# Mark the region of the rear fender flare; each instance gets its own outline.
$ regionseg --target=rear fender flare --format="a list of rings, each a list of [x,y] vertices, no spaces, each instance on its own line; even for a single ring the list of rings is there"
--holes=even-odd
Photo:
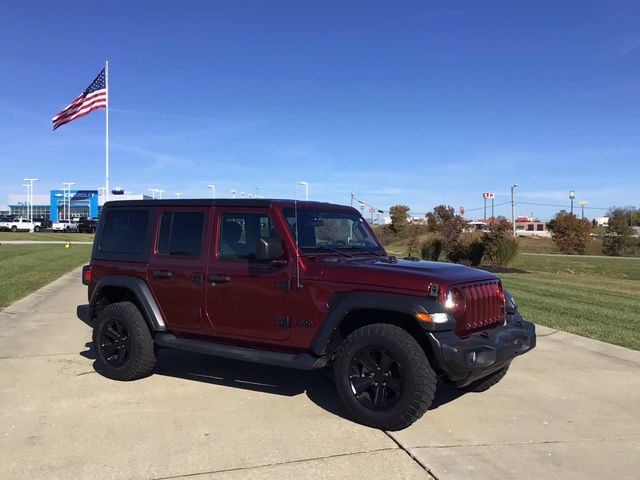
[[[120,275],[109,275],[100,279],[97,283],[93,291],[90,303],[91,307],[96,307],[101,291],[106,287],[114,287],[123,288],[131,291],[136,298],[140,307],[141,307],[143,316],[148,323],[150,329],[155,332],[166,331],[166,323],[159,307],[147,283],[142,279],[135,277]]]

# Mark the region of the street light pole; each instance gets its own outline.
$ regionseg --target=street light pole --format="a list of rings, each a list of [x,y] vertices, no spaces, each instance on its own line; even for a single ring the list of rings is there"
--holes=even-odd
[[[212,198],[214,199],[216,198],[216,194],[215,185],[209,183],[208,188],[212,189]]]
[[[571,202],[570,213],[573,214],[573,208],[575,196],[575,191],[573,190],[572,189],[569,193],[569,197]]]
[[[305,187],[305,200],[308,201],[308,190],[309,186],[308,182],[304,181],[300,181],[299,184]]]
[[[181,198],[179,197],[183,194],[180,192],[174,192],[174,195],[179,199]]]
[[[351,192],[351,197],[350,206],[353,207],[354,198],[355,196],[354,192]]]
[[[513,232],[514,238],[516,234],[515,215],[515,188],[519,185],[515,184],[514,183],[511,187],[511,197],[512,217],[512,226]]]
[[[150,188],[147,190],[152,192],[152,199],[156,200],[155,199],[155,195],[158,190],[159,189],[154,188]]]
[[[581,218],[584,219],[584,208],[585,206],[588,202],[584,200],[580,200],[578,203],[581,207]]]
[[[165,191],[161,189],[157,189],[157,191],[159,195],[159,199],[162,199],[162,193],[165,192]]]
[[[66,220],[70,221],[71,220],[70,213],[70,190],[71,186],[75,185],[75,182],[63,182],[63,185],[66,186],[66,191],[65,195],[67,211],[66,216]],[[64,203],[63,201],[63,213],[64,211],[65,201]]]
[[[235,199],[236,190],[235,189],[231,189],[232,199]]]
[[[27,214],[30,220],[33,221],[33,191],[34,183],[40,180],[37,178],[26,178],[23,180],[30,183],[26,185],[27,187]]]

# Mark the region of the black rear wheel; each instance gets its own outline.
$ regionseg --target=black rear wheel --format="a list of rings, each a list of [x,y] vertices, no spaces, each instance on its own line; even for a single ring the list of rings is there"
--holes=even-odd
[[[94,324],[93,340],[97,355],[97,366],[99,371],[108,378],[127,381],[145,377],[153,373],[156,359],[153,340],[145,321],[137,307],[132,302],[117,302],[103,308]]]
[[[396,326],[385,324],[372,324],[356,330],[345,339],[337,354],[334,370],[337,393],[342,403],[355,420],[366,425],[387,430],[399,430],[409,426],[424,414],[433,401],[436,385],[436,377],[422,349],[413,337],[404,330]]]

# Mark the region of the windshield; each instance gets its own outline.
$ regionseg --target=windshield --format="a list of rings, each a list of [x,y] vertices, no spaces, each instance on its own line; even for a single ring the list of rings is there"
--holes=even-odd
[[[377,255],[384,253],[365,221],[358,213],[350,210],[298,207],[297,212],[298,221],[296,226],[296,216],[294,208],[286,208],[282,210],[290,230],[295,238],[297,232],[299,247],[304,250],[359,250]]]

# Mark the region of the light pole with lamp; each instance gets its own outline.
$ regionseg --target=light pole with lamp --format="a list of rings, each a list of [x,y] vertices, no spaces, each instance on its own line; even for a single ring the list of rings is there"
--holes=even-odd
[[[305,199],[307,202],[309,198],[308,196],[309,186],[308,182],[304,181],[300,181],[299,184],[300,185],[305,187]]]
[[[581,218],[584,219],[584,210],[585,204],[586,206],[588,202],[584,200],[580,200],[578,203],[581,207]]]
[[[65,196],[67,211],[66,216],[66,220],[70,221],[71,220],[70,213],[70,206],[71,198],[70,190],[71,186],[75,185],[75,182],[63,182],[63,185],[66,187]],[[63,212],[64,210],[65,202],[63,202]]]
[[[159,189],[157,189],[157,191],[159,195],[159,199],[162,199],[162,193],[166,191],[165,190]]]
[[[212,198],[215,199],[216,197],[216,189],[215,185],[211,184],[210,183],[207,187],[211,189],[212,191]]]
[[[180,198],[182,194],[182,192],[174,192],[174,196],[175,195],[177,199],[181,199]]]
[[[235,189],[231,189],[232,199],[235,199],[236,190]]]
[[[575,196],[575,191],[570,189],[569,196],[571,202],[570,213],[573,214],[573,208]]]
[[[34,183],[40,180],[37,178],[26,178],[23,180],[30,183],[27,186],[27,190],[28,212],[28,216],[31,221],[33,221],[33,191]]]
[[[150,188],[147,190],[152,192],[152,199],[156,200],[155,199],[156,197],[156,193],[158,192],[158,189],[156,188]]]

